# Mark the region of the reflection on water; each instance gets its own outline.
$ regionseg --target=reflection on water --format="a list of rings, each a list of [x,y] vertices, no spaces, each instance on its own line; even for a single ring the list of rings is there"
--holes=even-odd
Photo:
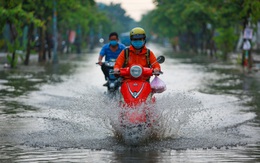
[[[256,72],[251,74],[247,74],[241,73],[241,69],[237,67],[227,66],[219,66],[211,65],[208,67],[208,71],[212,72],[213,71],[217,73],[217,75],[221,77],[222,78],[214,79],[209,79],[205,82],[207,86],[206,86],[205,90],[201,89],[202,92],[213,94],[228,94],[233,95],[237,97],[241,100],[244,101],[244,105],[249,106],[250,106],[251,110],[255,112],[258,115],[255,120],[257,124],[259,124],[260,105],[260,83],[259,85],[260,77],[260,72]]]
[[[164,75],[159,77],[167,83],[167,90],[164,94],[156,94],[157,100],[155,111],[159,116],[160,133],[159,139],[151,140],[144,144],[134,147],[129,146],[119,141],[114,135],[115,128],[110,123],[116,123],[120,109],[117,102],[107,98],[102,87],[104,81],[100,67],[95,67],[96,54],[89,54],[83,61],[73,61],[38,70],[36,65],[32,70],[22,70],[0,71],[0,149],[0,161],[21,162],[144,162],[259,162],[259,136],[260,132],[259,125],[259,86],[257,78],[243,75],[232,66],[225,66],[188,64],[168,58],[163,66]]]
[[[22,112],[26,110],[34,110],[35,108],[18,102],[16,98],[27,96],[30,92],[34,91],[38,91],[40,87],[44,84],[59,83],[65,81],[68,76],[72,74],[76,67],[76,66],[70,63],[55,65],[46,65],[46,67],[38,66],[32,66],[28,68],[21,66],[21,68],[12,70],[6,69],[0,71],[0,98],[1,96],[0,103],[2,104],[0,107],[0,113],[13,113]]]
[[[130,150],[118,151],[96,150],[73,148],[63,149],[59,150],[48,147],[44,148],[25,148],[21,145],[18,149],[10,146],[3,150],[12,152],[14,154],[8,153],[4,154],[0,152],[2,162],[13,162],[82,162],[91,163],[96,162],[105,163],[110,162],[123,163],[142,162],[147,163],[170,162],[198,162],[202,163],[211,162],[230,162],[230,160],[233,162],[259,162],[259,150],[254,150],[257,149],[253,146],[249,145],[247,149],[243,147],[215,149],[205,150],[206,149],[186,150],[167,150],[159,152],[157,151],[141,151],[134,149]],[[4,148],[0,148],[1,151]]]

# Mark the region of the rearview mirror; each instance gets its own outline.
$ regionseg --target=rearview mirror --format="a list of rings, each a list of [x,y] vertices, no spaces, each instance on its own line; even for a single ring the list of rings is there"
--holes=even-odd
[[[157,57],[157,62],[161,64],[162,63],[165,61],[165,57],[164,56],[161,56]]]

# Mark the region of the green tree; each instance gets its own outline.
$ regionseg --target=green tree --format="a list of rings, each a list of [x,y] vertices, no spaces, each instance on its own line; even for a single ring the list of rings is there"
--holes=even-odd
[[[45,60],[45,54],[44,56],[45,46],[45,39],[53,33],[53,5],[54,0],[2,0],[0,3],[0,11],[1,15],[0,20],[0,29],[3,29],[6,23],[8,25],[12,35],[11,40],[12,44],[12,51],[9,47],[13,54],[12,58],[12,67],[15,62],[15,51],[19,48],[20,44],[18,38],[23,34],[22,29],[26,26],[28,26],[27,46],[25,64],[29,64],[30,51],[32,47],[31,42],[34,33],[39,35],[39,54],[38,61],[41,62]],[[86,40],[89,35],[91,29],[98,31],[101,24],[105,27],[109,27],[110,25],[107,17],[99,11],[94,0],[56,0],[57,4],[58,22],[58,28],[60,35],[64,35],[69,30],[75,30],[79,31],[78,35],[81,40]],[[83,41],[79,41],[80,44],[85,42]]]
[[[231,50],[232,52],[235,43],[242,30],[241,26],[245,26],[249,20],[251,24],[255,24],[260,18],[259,7],[260,9],[260,2],[257,0],[214,0],[210,1],[206,0],[192,0],[194,1],[186,0],[181,1],[173,0],[154,0],[154,2],[157,6],[156,9],[144,16],[141,22],[147,28],[158,36],[170,38],[175,37],[179,37],[183,49],[193,49],[193,51],[199,48],[203,51],[208,49],[215,50],[215,44],[219,50],[223,51],[226,56]],[[229,37],[221,37],[226,35]],[[240,29],[240,32],[237,30]]]
[[[104,32],[107,36],[111,31],[115,31],[118,33],[122,33],[128,31],[133,27],[132,24],[135,24],[133,19],[126,15],[126,12],[123,8],[122,10],[121,4],[117,4],[111,3],[110,5],[106,5],[101,3],[98,5],[99,7],[100,12],[104,14],[109,20],[110,25],[110,29]],[[104,29],[105,27],[108,28],[106,26],[102,26]]]
[[[32,12],[26,12],[22,7],[22,0],[6,0],[0,2],[0,11],[1,15],[0,20],[0,24],[1,32],[5,24],[6,25],[9,26],[11,37],[10,43],[8,43],[8,51],[13,55],[8,57],[8,59],[10,63],[12,68],[16,66],[17,62],[17,57],[16,52],[17,50],[21,50],[20,44],[18,38],[22,36],[22,30],[24,26],[30,24],[35,24],[36,26],[40,26],[43,24],[42,23],[39,19],[35,18],[34,13]]]

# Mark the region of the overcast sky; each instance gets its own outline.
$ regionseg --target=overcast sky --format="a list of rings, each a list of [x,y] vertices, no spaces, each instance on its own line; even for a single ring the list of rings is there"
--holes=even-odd
[[[126,10],[127,15],[128,15],[135,20],[138,21],[141,19],[142,14],[145,14],[146,12],[155,8],[155,5],[151,2],[154,0],[94,0],[97,2],[101,2],[109,5],[111,2],[116,3],[121,3],[121,7]]]

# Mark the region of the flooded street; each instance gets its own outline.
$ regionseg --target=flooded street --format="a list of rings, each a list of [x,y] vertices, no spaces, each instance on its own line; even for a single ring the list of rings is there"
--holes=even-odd
[[[160,123],[161,131],[158,139],[154,140],[136,147],[126,145],[118,140],[114,134],[114,129],[111,124],[118,113],[117,102],[109,100],[104,93],[106,89],[102,85],[105,81],[99,66],[95,65],[100,49],[95,49],[92,53],[84,54],[81,58],[68,61],[61,61],[59,65],[45,67],[39,66],[22,67],[23,71],[15,70],[0,70],[0,162],[114,162],[155,162],[253,162],[260,162],[260,84],[259,71],[256,76],[250,75],[245,75],[232,65],[207,64],[209,65],[192,63],[185,59],[174,59],[166,53],[166,61],[161,66],[164,74],[159,77],[167,84],[167,90],[161,94],[156,94],[156,109],[160,117]],[[157,56],[162,55],[166,50],[153,44],[147,45]]]

